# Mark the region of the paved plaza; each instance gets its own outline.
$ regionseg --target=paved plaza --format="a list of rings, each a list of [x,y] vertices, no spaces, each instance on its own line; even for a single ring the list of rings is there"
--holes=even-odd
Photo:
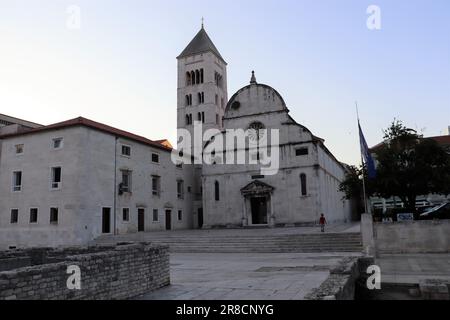
[[[294,253],[240,254],[235,253],[229,254],[201,253],[176,253],[171,255],[171,286],[156,291],[139,298],[147,300],[280,300],[302,300],[313,288],[317,288],[329,277],[329,270],[338,264],[340,260],[347,256],[360,254],[354,253],[337,254],[329,253]]]
[[[420,280],[433,279],[448,280],[450,284],[450,254],[384,254],[376,259],[376,264],[380,266],[382,274],[382,283],[405,284],[417,284]]]
[[[98,237],[92,244],[103,244],[114,243],[122,241],[151,241],[163,238],[197,237],[227,237],[254,236],[256,237],[261,236],[265,237],[270,236],[280,236],[317,234],[321,234],[319,226],[305,226],[301,227],[269,228],[230,229],[196,229],[146,232],[132,233],[110,236],[110,235]],[[334,233],[338,234],[347,233],[361,233],[360,222],[354,222],[352,223],[338,223],[327,225],[325,231],[326,234]]]

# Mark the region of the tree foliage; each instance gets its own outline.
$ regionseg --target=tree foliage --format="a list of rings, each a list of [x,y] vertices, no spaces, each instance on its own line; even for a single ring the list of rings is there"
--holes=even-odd
[[[450,195],[450,157],[442,147],[434,140],[424,138],[415,131],[404,126],[401,121],[394,120],[388,129],[384,130],[384,143],[374,150],[377,167],[377,177],[371,180],[366,177],[366,191],[368,196],[376,196],[384,198],[389,198],[395,196],[400,198],[408,210],[414,213],[417,195],[438,194]],[[347,198],[361,197],[362,191],[362,168],[351,167],[339,189],[344,192]]]

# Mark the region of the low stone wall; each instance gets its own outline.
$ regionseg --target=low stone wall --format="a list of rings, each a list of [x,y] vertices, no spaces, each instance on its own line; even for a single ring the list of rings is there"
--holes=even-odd
[[[374,240],[377,253],[446,253],[450,252],[450,220],[437,220],[435,221],[418,221],[406,222],[384,223],[374,223]]]
[[[320,286],[320,287],[313,290],[305,297],[305,300],[355,300],[355,295],[356,283],[366,276],[366,271],[368,266],[372,265],[374,261],[373,257],[348,257],[340,261],[339,265],[331,270],[329,276]]]
[[[0,300],[9,299],[24,299],[28,300],[49,299],[56,300],[79,299],[125,299],[135,297],[170,284],[168,247],[158,246],[143,243],[139,244],[130,244],[114,247],[99,247],[63,249],[56,250],[48,249],[39,249],[0,253],[0,266],[9,271],[0,271]],[[79,266],[81,273],[81,289],[68,289],[67,282],[72,273],[68,273],[68,266]],[[7,263],[8,259],[28,259],[30,266],[13,269],[14,264]]]

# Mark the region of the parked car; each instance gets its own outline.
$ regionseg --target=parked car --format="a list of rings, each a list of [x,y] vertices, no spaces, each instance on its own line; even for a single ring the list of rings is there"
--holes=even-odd
[[[438,206],[436,206],[428,210],[421,214],[420,215],[420,219],[423,220],[444,219],[450,219],[450,202],[448,202],[442,204]]]

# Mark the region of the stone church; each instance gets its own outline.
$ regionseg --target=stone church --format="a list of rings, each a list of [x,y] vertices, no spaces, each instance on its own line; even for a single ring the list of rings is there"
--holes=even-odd
[[[279,171],[272,175],[262,175],[260,164],[231,164],[217,163],[213,165],[204,164],[196,169],[196,179],[202,179],[197,184],[202,186],[202,202],[193,204],[199,214],[203,213],[202,224],[204,228],[224,227],[279,226],[310,225],[317,222],[321,213],[325,214],[329,222],[348,221],[351,216],[351,208],[347,201],[342,200],[343,194],[338,191],[339,184],[343,180],[346,169],[324,145],[324,140],[313,135],[311,131],[297,122],[289,115],[289,111],[281,95],[273,88],[268,85],[258,83],[253,72],[250,84],[239,90],[228,101],[227,86],[227,64],[222,56],[203,27],[178,58],[178,128],[187,130],[193,135],[195,121],[202,122],[203,133],[212,128],[218,129],[224,135],[228,129],[275,129],[279,131],[278,151],[279,155]],[[244,148],[244,153],[252,153],[252,148]]]
[[[175,150],[167,140],[156,141],[94,121],[81,117],[49,125],[41,125],[0,114],[0,249],[36,246],[54,247],[61,246],[84,245],[102,235],[204,228],[279,227],[309,225],[316,223],[321,213],[325,214],[329,223],[350,220],[350,207],[337,189],[346,169],[324,145],[324,140],[313,135],[311,131],[292,119],[284,100],[274,88],[257,82],[256,76],[252,73],[251,81],[228,99],[227,84],[227,64],[203,27],[178,57],[177,128],[201,139],[186,153],[196,159],[209,157],[215,161],[190,164],[174,162],[172,157]],[[247,144],[236,148],[237,154],[252,161],[229,163],[222,156],[228,157],[233,150],[210,149],[232,130],[248,132]],[[276,160],[276,171],[265,171],[264,163],[266,159]],[[270,154],[263,151],[263,141],[271,141]],[[279,138],[272,144],[272,133]],[[214,136],[207,136],[213,130]]]

